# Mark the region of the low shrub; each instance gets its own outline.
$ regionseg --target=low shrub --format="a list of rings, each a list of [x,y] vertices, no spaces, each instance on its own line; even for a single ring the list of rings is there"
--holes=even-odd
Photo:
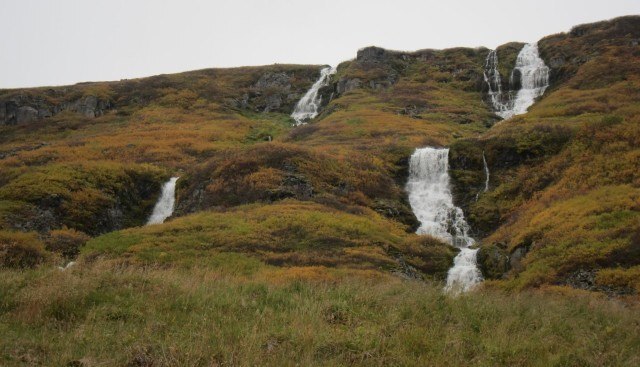
[[[44,262],[48,258],[44,248],[44,244],[40,241],[35,233],[28,233],[5,231],[0,231],[0,266],[14,268],[32,268]]]
[[[45,246],[47,250],[58,253],[66,258],[75,258],[79,253],[81,248],[90,238],[89,236],[82,232],[72,229],[65,228],[63,229],[51,231],[45,242]]]

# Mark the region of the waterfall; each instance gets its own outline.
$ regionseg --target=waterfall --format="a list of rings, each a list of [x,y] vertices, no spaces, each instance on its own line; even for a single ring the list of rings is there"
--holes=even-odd
[[[489,184],[490,174],[488,166],[486,159],[484,149],[482,154],[484,167],[485,177],[485,185],[484,192],[487,192],[489,189]]]
[[[469,249],[475,242],[468,234],[469,227],[465,220],[462,210],[454,205],[449,183],[448,166],[448,149],[437,149],[428,147],[415,150],[410,160],[410,173],[406,188],[408,192],[410,205],[421,224],[416,234],[431,235],[462,249],[454,260],[454,266],[448,271],[446,290],[455,292],[468,290],[483,279],[476,265],[476,255],[477,249]]]
[[[498,70],[498,58],[496,50],[491,50],[487,56],[485,63],[483,75],[488,88],[488,93],[493,107],[496,114],[504,118],[510,109],[509,99],[509,93],[505,96],[502,91],[502,83],[500,74]],[[505,98],[508,102],[504,102]]]
[[[535,99],[543,95],[549,84],[549,69],[539,55],[537,43],[526,44],[519,53],[514,70],[520,72],[521,87],[516,96],[514,101],[514,105],[512,110],[514,115],[526,113],[528,108],[535,102]]]
[[[295,121],[295,125],[298,126],[304,124],[318,115],[318,110],[321,104],[322,99],[318,92],[320,88],[328,85],[330,80],[330,76],[336,73],[336,68],[326,67],[321,70],[320,77],[297,103],[291,116]]]
[[[162,190],[160,197],[155,205],[152,213],[147,222],[147,225],[163,223],[166,219],[172,215],[174,209],[175,199],[175,191],[176,183],[179,177],[173,177],[163,185]]]
[[[519,74],[521,87],[513,97],[513,90],[506,96],[501,88],[501,81],[499,73],[497,69],[498,59],[496,52],[492,50],[487,57],[485,64],[484,77],[489,89],[489,96],[496,114],[505,119],[521,114],[526,113],[528,109],[535,101],[535,99],[543,95],[549,84],[549,69],[539,55],[537,42],[524,45],[517,57],[515,66],[510,77],[512,83],[517,72]]]

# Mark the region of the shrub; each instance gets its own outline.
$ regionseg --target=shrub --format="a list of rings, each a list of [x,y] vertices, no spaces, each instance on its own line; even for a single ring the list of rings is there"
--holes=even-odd
[[[58,253],[67,258],[73,258],[77,256],[81,248],[90,238],[89,236],[82,232],[71,229],[64,228],[59,230],[54,230],[50,232],[49,237],[45,242],[46,248],[47,250]]]
[[[47,256],[44,246],[35,233],[28,233],[5,231],[0,231],[0,266],[4,267],[19,268],[32,268],[44,262]]]

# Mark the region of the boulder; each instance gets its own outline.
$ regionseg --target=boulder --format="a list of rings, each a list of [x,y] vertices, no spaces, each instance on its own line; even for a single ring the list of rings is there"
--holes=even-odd
[[[509,257],[504,247],[499,244],[491,244],[480,247],[477,254],[477,263],[485,279],[501,279],[509,271],[510,267]]]

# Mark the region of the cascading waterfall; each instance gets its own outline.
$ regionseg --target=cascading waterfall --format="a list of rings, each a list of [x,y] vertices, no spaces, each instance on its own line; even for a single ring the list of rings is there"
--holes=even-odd
[[[506,94],[501,90],[501,81],[499,73],[497,69],[498,63],[498,58],[495,50],[492,50],[487,57],[485,64],[484,78],[489,88],[489,95],[496,114],[505,119],[521,114],[526,113],[528,109],[535,101],[535,99],[543,95],[549,84],[549,69],[539,55],[537,42],[524,45],[517,57],[515,67],[510,76],[511,86],[517,72],[520,77],[520,88],[513,97],[513,91]]]
[[[513,110],[513,115],[517,115],[526,113],[528,108],[535,102],[535,99],[543,95],[549,84],[549,69],[539,55],[537,43],[526,44],[520,52],[517,58],[514,70],[520,72],[521,87],[516,96],[514,102]]]
[[[175,201],[175,191],[176,183],[179,177],[173,177],[163,185],[162,190],[160,197],[155,205],[152,213],[147,222],[147,225],[158,224],[163,223],[166,219],[172,215],[174,209]]]
[[[468,248],[474,244],[474,240],[468,235],[469,227],[465,220],[462,210],[454,205],[449,185],[448,164],[448,149],[437,149],[428,147],[415,150],[410,160],[410,174],[406,189],[408,190],[410,204],[421,225],[417,230],[417,234],[430,235],[445,241],[461,249],[459,253],[454,260],[454,266],[448,271],[446,290],[456,292],[469,290],[483,279],[476,263],[476,257],[477,249]]]
[[[502,82],[500,74],[498,70],[498,58],[496,50],[491,50],[487,56],[483,73],[485,82],[488,87],[488,94],[495,112],[495,113],[503,118],[508,114],[511,108],[509,101],[510,94],[505,95],[502,91]],[[507,102],[504,102],[506,98]]]
[[[330,80],[330,76],[336,73],[337,68],[330,67],[322,68],[320,77],[297,103],[291,116],[296,121],[295,125],[298,126],[304,124],[318,115],[318,110],[321,104],[322,99],[318,92],[320,88],[328,85]]]

